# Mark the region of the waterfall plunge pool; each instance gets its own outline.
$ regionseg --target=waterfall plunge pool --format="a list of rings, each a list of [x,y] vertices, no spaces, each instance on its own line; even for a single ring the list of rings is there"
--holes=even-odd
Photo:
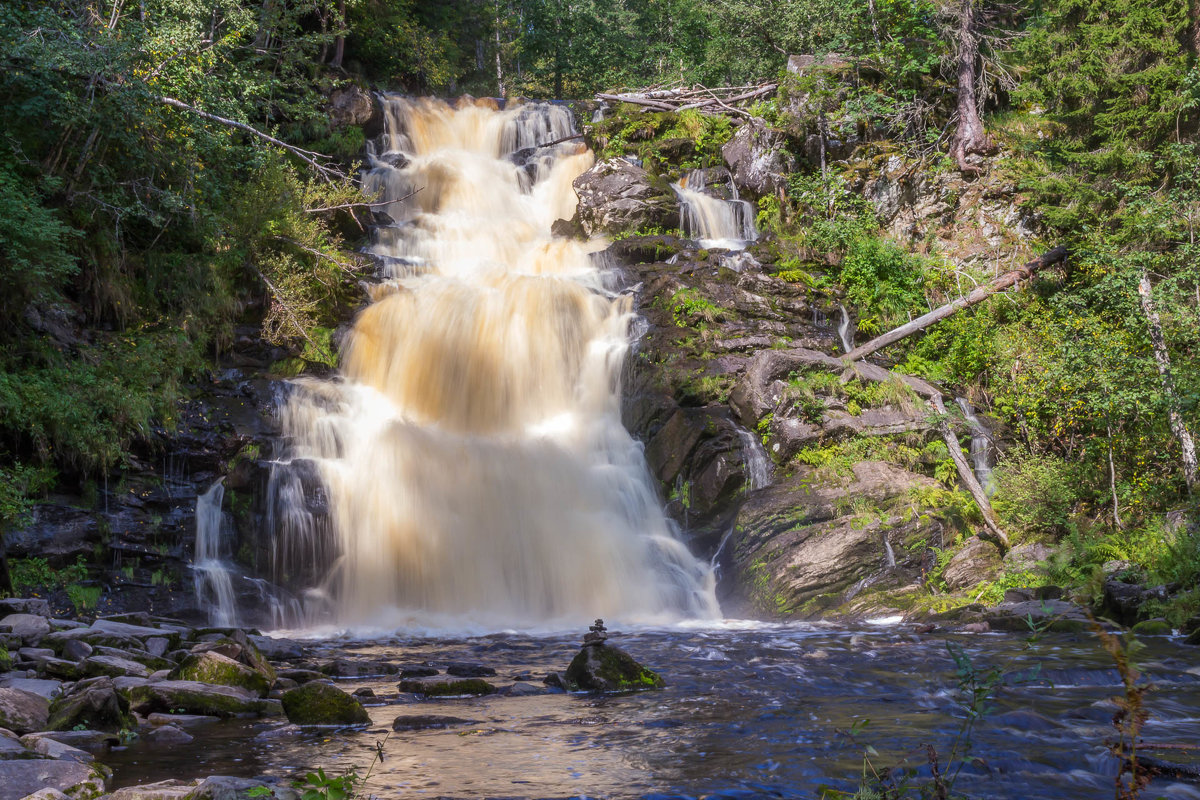
[[[850,629],[809,624],[726,623],[707,627],[622,631],[615,625],[611,640],[665,676],[667,689],[619,695],[550,694],[414,701],[398,695],[396,675],[338,680],[347,691],[369,686],[378,697],[367,707],[373,724],[365,730],[299,730],[280,720],[233,720],[191,727],[195,741],[174,746],[141,740],[99,758],[114,769],[116,786],[217,774],[294,779],[319,766],[332,775],[356,766],[364,774],[379,742],[390,733],[362,796],[394,797],[817,797],[822,786],[852,790],[863,768],[863,753],[841,734],[857,721],[870,720],[856,738],[880,753],[870,759],[878,770],[901,763],[927,773],[924,745],[932,744],[944,760],[966,718],[946,641],[960,645],[979,669],[998,666],[1011,676],[1038,668],[1036,678],[1000,688],[993,711],[975,728],[970,756],[954,789],[971,797],[1069,800],[1109,796],[1119,764],[1104,744],[1114,738],[1112,698],[1121,692],[1119,676],[1091,634],[1050,634],[1031,645],[1018,635],[913,634],[909,629],[881,625]],[[445,665],[456,660],[495,667],[499,685],[525,673],[538,688],[546,671],[563,670],[578,648],[578,635],[506,633],[477,636],[334,638],[306,642],[308,659]],[[1157,688],[1147,696],[1151,716],[1142,737],[1155,743],[1192,744],[1200,740],[1200,671],[1191,652],[1165,636],[1148,639],[1139,664]],[[445,729],[391,732],[397,715],[447,714],[470,722]],[[1200,787],[1162,779],[1148,789],[1154,797],[1200,798]]]

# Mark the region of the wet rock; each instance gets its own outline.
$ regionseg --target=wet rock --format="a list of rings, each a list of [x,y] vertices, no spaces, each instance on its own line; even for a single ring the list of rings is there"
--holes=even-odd
[[[18,739],[4,733],[0,733],[0,761],[35,758],[37,755],[24,746]]]
[[[172,780],[118,789],[104,800],[249,800],[256,797],[265,797],[274,800],[299,800],[301,794],[292,788],[259,780],[224,776],[211,776],[202,780],[183,781]]]
[[[4,728],[19,734],[24,734],[44,730],[49,716],[50,703],[46,698],[33,693],[11,688],[0,688],[0,728]]]
[[[992,631],[988,622],[974,622],[972,623],[967,623],[960,628],[960,631],[966,633],[986,633]]]
[[[476,721],[449,716],[429,715],[404,715],[396,718],[393,723],[393,730],[402,732],[432,729],[442,729],[462,725],[474,724]]]
[[[453,662],[448,665],[446,670],[447,674],[458,677],[483,677],[494,676],[497,674],[495,669],[481,664],[458,662]]]
[[[62,645],[61,654],[64,659],[75,661],[81,661],[92,655],[94,648],[86,642],[76,639],[72,639],[67,641]]]
[[[0,761],[0,800],[20,800],[28,795],[44,790],[70,791],[70,796],[76,798],[94,798],[104,794],[107,781],[111,774],[107,769],[97,764],[87,764],[70,760],[34,759],[30,760]]]
[[[111,678],[102,677],[76,683],[69,692],[58,698],[50,705],[48,722],[45,727],[51,730],[64,731],[80,728],[95,731],[110,731],[115,732],[135,727],[128,700],[117,691],[116,684]]]
[[[286,678],[295,682],[299,685],[315,680],[319,680],[323,681],[329,679],[326,674],[314,670],[302,669],[285,669],[278,672],[278,678]]]
[[[410,678],[431,677],[439,674],[439,670],[432,666],[425,664],[399,664],[399,674],[401,678]]]
[[[51,632],[50,625],[46,618],[40,615],[19,613],[9,615],[0,620],[0,632],[7,632],[20,637],[26,645],[31,646],[35,645]]]
[[[155,636],[147,638],[144,643],[148,654],[157,657],[163,657],[169,649],[170,643],[168,638]]]
[[[1053,547],[1042,543],[1034,542],[1014,546],[1004,557],[1004,562],[1007,570],[1011,572],[1022,571],[1038,571],[1040,565],[1047,561],[1054,553]]]
[[[163,744],[181,744],[193,741],[194,737],[183,730],[173,725],[163,725],[155,728],[146,734],[147,739],[153,742]]]
[[[174,631],[116,621],[109,619],[97,619],[91,627],[94,630],[109,634],[144,641],[141,649],[145,649],[144,639],[164,637],[168,639],[170,647],[178,647],[182,637],[178,632]]]
[[[39,695],[47,699],[51,700],[62,693],[62,682],[54,680],[29,678],[7,677],[0,680],[0,688],[13,688]]]
[[[399,691],[403,693],[412,693],[430,697],[478,696],[496,693],[496,687],[488,682],[478,678],[466,678],[462,679],[444,680],[418,679],[402,680],[398,685]]]
[[[571,662],[565,674],[566,682],[569,687],[589,691],[621,691],[635,689],[662,688],[665,684],[661,676],[640,664],[625,651],[611,644],[602,643],[584,646]]]
[[[165,725],[184,726],[204,724],[217,722],[221,719],[215,716],[159,713],[152,713],[147,718],[147,722],[152,725]]]
[[[92,754],[43,734],[33,734],[22,737],[21,742],[33,752],[42,757],[53,759],[64,759],[76,761],[80,763],[89,763],[95,760]]]
[[[995,546],[978,538],[973,538],[961,550],[952,557],[943,571],[943,579],[950,590],[972,587],[983,581],[992,579],[1002,570],[1002,562]]]
[[[906,551],[900,545],[913,540],[940,541],[940,524],[933,518],[914,518],[903,513],[903,506],[894,513],[889,508],[904,499],[911,489],[934,486],[934,481],[885,462],[863,461],[853,465],[852,474],[841,483],[817,480],[809,467],[801,467],[778,483],[748,495],[737,515],[734,532],[728,544],[736,589],[744,594],[734,599],[749,603],[755,613],[779,617],[814,616],[851,598],[862,582],[883,575],[889,568],[889,545],[894,557],[901,558]],[[855,513],[853,503],[864,504],[871,512]]]
[[[505,696],[509,696],[516,697],[542,695],[550,693],[550,689],[546,687],[524,682],[517,682],[499,690],[498,694]]]
[[[169,674],[168,680],[194,681],[202,683],[238,687],[264,698],[270,691],[270,685],[265,676],[240,662],[214,651],[193,653]]]
[[[370,718],[360,702],[352,696],[330,684],[313,682],[285,693],[282,699],[284,711],[290,722],[300,725],[328,725],[341,726],[370,724]]]
[[[1143,605],[1150,600],[1164,601],[1169,597],[1165,586],[1147,587],[1135,582],[1126,582],[1114,576],[1105,579],[1101,612],[1122,625],[1133,625],[1141,618]],[[1127,574],[1127,570],[1114,570],[1115,575]]]
[[[328,101],[328,112],[334,127],[357,126],[382,128],[382,111],[369,91],[353,83],[334,88],[330,93]]]
[[[579,199],[577,214],[581,226],[586,235],[632,231],[652,227],[673,228],[678,226],[678,203],[669,187],[657,181],[645,170],[622,159],[612,159],[597,164],[574,180],[574,187]]]
[[[223,717],[246,716],[260,716],[278,713],[278,705],[272,701],[263,699],[248,691],[234,687],[203,684],[191,681],[170,680],[134,687],[128,691],[128,699],[133,710],[142,715],[158,712],[176,711],[181,713]]]
[[[1005,590],[1004,602],[1023,602],[1035,600],[1054,600],[1061,599],[1064,593],[1061,587],[1053,586],[1011,588]]]
[[[338,677],[370,677],[396,674],[397,666],[389,662],[375,661],[353,661],[345,659],[337,659],[331,662],[321,665],[320,671],[327,676]]]
[[[1191,645],[1200,646],[1200,629],[1196,629],[1184,639],[1184,644]]]
[[[49,731],[30,734],[26,738],[47,738],[81,750],[101,752],[120,743],[119,737],[109,732],[90,730],[68,730],[66,731]]]
[[[722,148],[722,155],[731,172],[738,187],[757,196],[772,194],[787,186],[786,175],[796,170],[796,159],[786,150],[787,138],[782,132],[769,128],[756,121],[740,126],[731,139]]]
[[[85,659],[81,664],[84,674],[90,677],[100,676],[119,677],[125,676],[143,678],[148,678],[151,672],[147,667],[137,662],[115,656],[97,655]]]
[[[39,671],[50,678],[56,678],[65,681],[74,681],[83,676],[82,670],[78,662],[64,659],[51,658],[42,660],[39,665]]]
[[[291,640],[266,636],[248,635],[247,640],[256,647],[260,654],[266,659],[277,661],[292,661],[301,659],[303,655],[303,648],[296,642]]]
[[[0,602],[0,617],[6,617],[13,614],[23,614],[36,615],[49,618],[53,615],[48,601],[40,598],[2,598]]]
[[[554,689],[565,689],[567,684],[561,673],[557,672],[549,672],[543,680],[543,684]]]
[[[353,692],[351,695],[361,700],[375,699],[376,697],[374,690],[368,687],[360,687]]]
[[[1044,626],[1049,630],[1059,632],[1082,632],[1090,629],[1093,623],[1079,606],[1069,602],[1058,600],[1033,600],[1016,603],[1004,602],[983,612],[991,629],[1020,632],[1030,631],[1029,622]]]

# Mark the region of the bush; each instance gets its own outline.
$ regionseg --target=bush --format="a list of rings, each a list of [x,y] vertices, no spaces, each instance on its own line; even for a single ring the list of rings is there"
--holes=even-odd
[[[1047,454],[1035,454],[1023,449],[1015,449],[1007,453],[994,472],[998,488],[992,503],[1006,526],[1030,535],[1050,535],[1059,539],[1069,531],[1073,507],[1081,499],[1079,480],[1074,467],[1063,459]]]

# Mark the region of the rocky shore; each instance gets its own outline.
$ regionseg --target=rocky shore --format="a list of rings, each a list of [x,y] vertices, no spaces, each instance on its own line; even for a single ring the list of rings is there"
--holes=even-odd
[[[203,747],[205,725],[229,718],[278,718],[280,729],[365,727],[372,723],[364,705],[404,707],[431,699],[492,695],[524,697],[571,691],[627,691],[662,687],[663,679],[610,642],[600,622],[568,669],[500,676],[487,664],[459,661],[410,663],[389,659],[359,657],[320,642],[298,642],[236,628],[190,627],[174,619],[136,612],[87,622],[52,617],[49,604],[38,598],[0,600],[0,748],[0,800],[95,800],[102,797],[117,800],[224,800],[254,797],[299,798],[301,793],[286,783],[229,776],[177,779],[108,791],[113,772],[104,765],[105,754],[141,737],[156,744]],[[400,714],[391,725],[394,731],[436,729],[471,723],[448,715]],[[383,676],[396,679],[396,693],[384,695],[364,686],[350,693],[336,684]]]

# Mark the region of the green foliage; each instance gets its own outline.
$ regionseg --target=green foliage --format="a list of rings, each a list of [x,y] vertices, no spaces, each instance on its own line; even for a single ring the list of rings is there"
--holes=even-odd
[[[27,596],[31,594],[50,592],[73,585],[77,585],[88,577],[88,570],[85,558],[81,554],[73,564],[60,568],[52,567],[45,559],[36,557],[11,560],[9,564],[14,590],[17,596]]]
[[[96,608],[102,595],[102,588],[98,586],[83,586],[79,584],[73,583],[64,587],[67,595],[77,612],[85,612]]]
[[[301,792],[301,800],[349,800],[355,796],[355,787],[361,780],[353,769],[340,776],[328,776],[321,767],[314,772],[309,772],[303,781],[297,783],[297,787]]]
[[[679,327],[695,326],[705,323],[712,323],[728,318],[729,312],[717,305],[694,289],[681,289],[674,293],[669,301],[673,320]]]

